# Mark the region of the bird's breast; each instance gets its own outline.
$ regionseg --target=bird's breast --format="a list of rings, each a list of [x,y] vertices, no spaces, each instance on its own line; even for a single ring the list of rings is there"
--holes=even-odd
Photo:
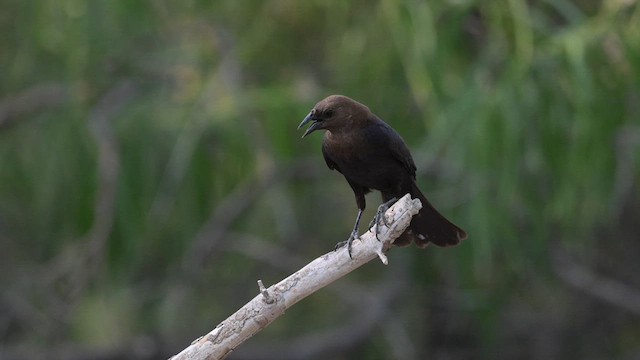
[[[397,161],[394,160],[391,154],[386,147],[372,143],[366,137],[354,135],[342,136],[327,132],[323,142],[323,148],[327,155],[337,166],[339,171],[350,181],[365,187],[378,190],[385,190],[392,186],[396,181],[396,177],[404,172],[404,170]]]

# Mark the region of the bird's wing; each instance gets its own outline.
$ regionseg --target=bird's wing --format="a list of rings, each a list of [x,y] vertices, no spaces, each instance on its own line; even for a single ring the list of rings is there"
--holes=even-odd
[[[338,170],[340,173],[340,169],[337,166],[337,165],[331,158],[328,150],[324,142],[323,141],[322,148],[322,153],[326,163],[329,168],[329,169],[333,170],[334,169]]]
[[[384,140],[393,157],[403,165],[403,166],[415,180],[416,175],[416,166],[408,148],[401,136],[389,125],[382,121],[378,125],[383,127],[385,131],[378,131],[375,133],[384,135]]]
[[[391,141],[395,144],[392,147],[394,157],[399,160],[415,180],[417,169],[413,159],[406,145],[401,137],[396,133],[393,134],[396,135],[391,137]]]

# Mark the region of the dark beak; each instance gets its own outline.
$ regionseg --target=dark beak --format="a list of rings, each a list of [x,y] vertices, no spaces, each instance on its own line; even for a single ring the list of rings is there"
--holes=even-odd
[[[301,128],[305,125],[310,122],[312,122],[312,124],[307,129],[302,136],[303,139],[306,136],[321,127],[320,126],[319,120],[313,117],[313,112],[310,112],[303,120],[300,124],[297,129]]]

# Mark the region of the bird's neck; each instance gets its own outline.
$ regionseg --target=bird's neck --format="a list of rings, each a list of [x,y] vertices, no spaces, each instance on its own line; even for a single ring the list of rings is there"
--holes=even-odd
[[[360,140],[357,131],[354,132],[352,128],[347,129],[343,127],[343,128],[335,130],[328,130],[325,132],[324,141],[332,146],[337,149],[338,148],[345,149],[353,147]]]

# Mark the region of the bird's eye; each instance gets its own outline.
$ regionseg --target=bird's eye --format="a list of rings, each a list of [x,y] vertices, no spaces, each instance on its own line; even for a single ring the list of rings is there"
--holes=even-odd
[[[324,115],[328,118],[332,117],[334,115],[334,111],[331,109],[329,109],[324,112]]]

